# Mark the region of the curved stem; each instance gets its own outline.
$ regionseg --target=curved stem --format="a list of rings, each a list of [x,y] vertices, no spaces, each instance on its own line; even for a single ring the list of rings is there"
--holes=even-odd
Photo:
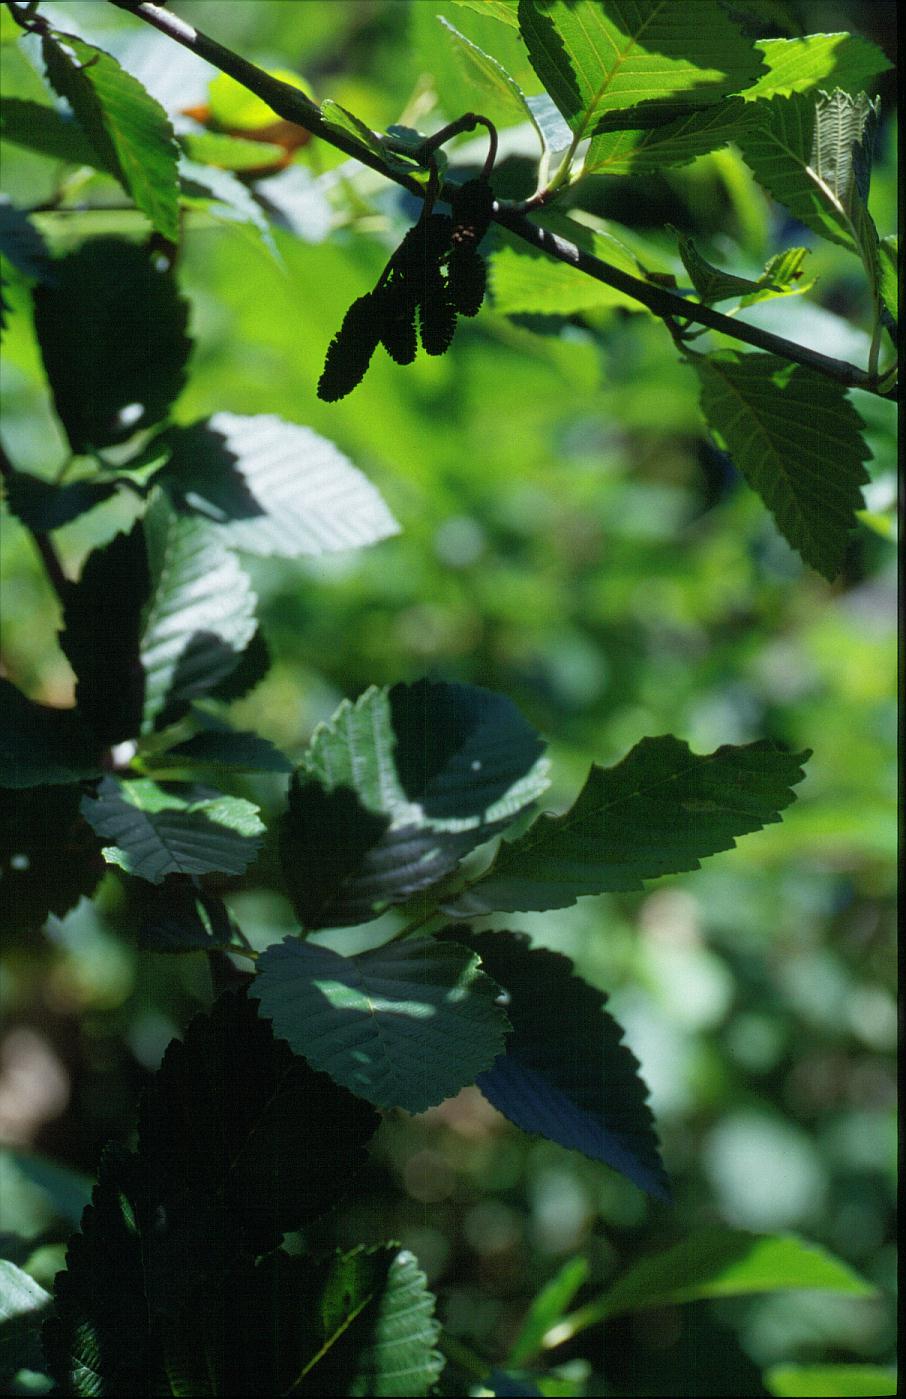
[[[881,392],[875,375],[845,361],[837,360],[699,304],[691,304],[671,292],[626,273],[535,224],[521,210],[498,202],[493,208],[494,221],[537,250],[631,296],[661,318],[672,316],[695,322],[764,351],[805,366],[847,387],[857,387],[886,398],[896,399],[896,390]],[[425,192],[421,184],[399,168],[392,167],[349,135],[325,124],[317,105],[294,88],[273,77],[150,0],[108,0],[112,4],[126,10],[229,75],[267,102],[278,116],[295,123],[423,199]],[[449,202],[457,186],[447,183],[440,192],[439,199]]]

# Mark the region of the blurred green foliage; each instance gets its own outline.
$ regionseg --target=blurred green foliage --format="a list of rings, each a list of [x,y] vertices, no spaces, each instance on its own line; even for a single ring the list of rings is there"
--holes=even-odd
[[[331,437],[382,491],[403,532],[372,550],[310,562],[248,559],[274,669],[232,713],[295,757],[342,695],[423,675],[481,683],[511,697],[552,742],[557,805],[575,790],[590,759],[612,763],[643,736],[674,732],[700,751],[765,736],[814,753],[806,783],[782,824],[744,839],[737,853],[641,894],[582,900],[576,908],[519,919],[538,943],[568,953],[585,979],[606,990],[644,1069],[677,1197],[675,1209],[650,1203],[626,1180],[553,1144],[525,1139],[471,1090],[421,1116],[387,1115],[363,1191],[328,1227],[341,1245],[395,1236],[415,1252],[437,1291],[448,1331],[497,1356],[514,1341],[530,1298],[573,1252],[588,1259],[588,1296],[635,1258],[714,1218],[756,1230],[798,1230],[830,1247],[887,1290],[893,1289],[895,967],[893,938],[895,739],[894,406],[856,393],[873,453],[865,524],[853,539],[844,577],[832,587],[804,567],[701,428],[694,380],[655,321],[606,307],[579,318],[504,318],[491,307],[459,330],[452,353],[402,369],[380,355],[361,388],[336,406],[313,393],[327,344],[350,301],[370,286],[416,209],[400,191],[310,145],[294,158],[312,177],[293,232],[274,228],[275,252],[245,226],[189,216],[180,267],[196,344],[177,416],[184,423],[214,412],[276,413]],[[202,957],[162,959],[133,950],[129,902],[109,876],[95,908],[84,902],[36,943],[10,948],[4,959],[5,1082],[14,1109],[39,1047],[64,1087],[28,1148],[90,1173],[104,1140],[129,1136],[138,1087],[210,988]],[[265,66],[296,69],[320,98],[330,96],[378,127],[401,121],[427,129],[480,103],[435,16],[441,14],[500,58],[529,92],[538,88],[513,31],[449,0],[220,4],[186,0],[179,13]],[[704,1303],[613,1322],[560,1348],[563,1393],[575,1393],[631,1337],[637,1372],[610,1378],[640,1394],[764,1393],[758,1371],[783,1361],[888,1360],[892,1343],[892,1302],[796,1294]],[[867,312],[857,262],[842,249],[791,229],[731,150],[643,182],[591,180],[585,207],[641,233],[683,279],[667,220],[693,235],[702,254],[743,276],[757,276],[767,256],[794,242],[810,243],[811,293],[746,315],[824,352],[865,361]],[[42,703],[71,703],[73,676],[54,640],[60,614],[25,531],[3,515],[3,672]],[[23,288],[14,286],[3,377],[3,438],[17,466],[51,479],[66,456],[45,388]],[[180,107],[204,100],[209,69],[176,59],[168,42],[97,0],[45,6],[119,55],[164,101],[181,82]],[[64,1196],[14,1151],[4,1160],[4,1229],[33,1237],[36,1278],[48,1283]],[[271,850],[230,904],[253,942],[268,943],[293,925]],[[792,5],[807,28],[850,28],[890,47],[891,5]],[[67,570],[129,521],[135,507],[119,496],[56,536]],[[44,213],[39,226],[56,251],[94,231],[140,231],[137,216],[110,210]],[[4,145],[4,190],[21,204],[38,204],[56,189],[55,163]],[[871,202],[882,234],[895,226],[895,124],[886,104]],[[26,94],[33,78],[2,32],[4,88]],[[231,789],[277,809],[283,778],[232,781]],[[117,204],[116,186],[96,175],[68,197]],[[528,135],[516,130],[503,139],[515,180]],[[454,167],[482,158],[483,144],[453,144]],[[3,1122],[12,1143],[21,1142],[12,1108]]]

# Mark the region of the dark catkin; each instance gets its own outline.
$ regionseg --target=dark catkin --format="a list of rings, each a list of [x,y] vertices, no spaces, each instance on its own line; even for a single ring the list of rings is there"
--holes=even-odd
[[[453,196],[451,205],[453,226],[451,234],[451,245],[453,249],[468,246],[475,248],[486,233],[491,221],[494,197],[491,187],[485,179],[473,179],[460,186]]]
[[[406,278],[395,276],[374,293],[380,307],[380,341],[392,359],[400,365],[410,364],[415,358],[417,349],[415,325],[415,315],[417,300]]]
[[[325,402],[334,402],[344,397],[361,382],[367,370],[373,353],[381,336],[381,319],[375,293],[368,293],[354,301],[349,307],[339,330],[328,347],[324,368],[317,387],[317,396]]]
[[[469,318],[477,315],[484,298],[486,287],[486,266],[483,258],[476,250],[474,245],[463,245],[451,251],[448,266],[449,295],[456,312]]]
[[[428,355],[441,355],[449,348],[455,332],[457,313],[452,301],[447,280],[436,268],[433,274],[426,275],[425,283],[419,305],[419,327],[422,346]]]

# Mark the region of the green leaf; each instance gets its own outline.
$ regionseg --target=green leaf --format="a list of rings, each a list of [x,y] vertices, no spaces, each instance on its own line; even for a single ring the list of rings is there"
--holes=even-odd
[[[0,788],[0,885],[4,894],[0,900],[0,927],[11,941],[41,927],[51,913],[62,916],[84,895],[91,895],[105,870],[95,838],[78,811],[82,792],[78,785],[34,787],[16,791]],[[48,840],[48,831],[54,832],[54,840]]]
[[[323,946],[290,938],[266,948],[257,961],[253,993],[261,1002],[261,1013],[273,1021],[274,1031],[315,1067],[378,1107],[398,1106],[418,1113],[461,1090],[501,1052],[509,1021],[495,1002],[499,988],[480,970],[478,956],[461,945],[428,941],[393,943],[355,957],[345,957]]]
[[[157,764],[166,767],[177,765],[202,766],[237,772],[269,772],[286,773],[292,771],[292,764],[271,742],[250,731],[237,731],[210,716],[198,714],[203,726],[202,731],[163,752],[151,755],[145,762],[152,767]]]
[[[180,160],[180,196],[182,205],[189,209],[200,209],[227,222],[252,226],[271,255],[282,267],[282,262],[274,241],[269,221],[252,190],[231,171],[191,161],[184,156]]]
[[[380,1123],[378,1113],[295,1055],[259,1016],[256,1005],[241,991],[222,994],[210,1011],[192,1019],[181,1042],[173,1040],[143,1097],[139,1114],[139,1150],[149,1169],[157,1197],[172,1204],[198,1197],[216,1201],[229,1231],[254,1255],[275,1248],[285,1231],[298,1229],[327,1212],[345,1195],[366,1160],[366,1146]]]
[[[491,93],[503,103],[504,108],[520,120],[530,120],[537,127],[534,114],[522,90],[499,61],[488,54],[470,39],[461,33],[443,16],[438,15],[437,19],[447,33],[454,46],[454,50],[467,77],[480,89]],[[539,137],[544,140],[539,128]]]
[[[256,628],[249,643],[241,652],[236,666],[208,692],[208,697],[228,703],[244,697],[258,685],[268,673],[271,663],[268,647],[260,628]]]
[[[140,1220],[143,1201],[143,1174],[135,1157],[119,1147],[108,1147],[102,1158],[98,1181],[82,1217],[81,1231],[72,1235],[68,1244],[65,1270],[56,1276],[54,1310],[44,1327],[43,1338],[48,1369],[63,1393],[87,1396],[143,1395],[164,1391],[153,1387],[160,1368],[155,1345],[150,1335]],[[166,1224],[160,1220],[158,1246]]]
[[[623,1030],[605,1008],[606,996],[573,974],[572,964],[564,956],[531,946],[524,934],[497,931],[475,934],[454,925],[442,934],[478,952],[489,975],[502,987],[504,1008],[513,1028],[504,1052],[475,1081],[486,1099],[524,1131],[538,1135],[610,1166],[659,1199],[669,1199],[669,1190],[638,1061],[622,1040]]]
[[[666,4],[661,0],[612,0],[605,5],[593,0],[520,0],[518,11],[520,29],[533,67],[579,140],[609,130],[662,124],[695,108],[710,105],[754,81],[762,69],[761,56],[714,0],[697,0],[695,7]]]
[[[222,901],[195,888],[176,877],[165,881],[161,887],[151,886],[139,880],[134,895],[141,910],[136,942],[140,948],[159,952],[178,953],[212,949],[229,943],[233,937],[229,915]]]
[[[892,64],[875,44],[861,36],[841,32],[826,34],[811,34],[795,38],[757,39],[756,48],[761,51],[768,70],[754,85],[744,90],[741,95],[748,101],[786,95],[818,86],[839,88],[857,96],[873,78],[891,68]]]
[[[218,73],[210,83],[208,91],[211,116],[220,127],[231,129],[262,130],[281,120],[268,103],[233,77],[225,73]],[[293,88],[305,97],[310,97],[310,87],[299,74],[287,68],[267,68],[268,75]],[[313,113],[317,109],[312,102]]]
[[[882,238],[879,246],[880,292],[885,307],[895,323],[898,319],[898,238],[896,234]]]
[[[256,856],[264,828],[252,803],[240,798],[221,795],[197,786],[162,787],[148,778],[122,782],[110,777],[103,778],[95,797],[85,796],[80,810],[98,836],[113,842],[102,851],[106,861],[158,885],[169,874],[197,875],[215,871],[241,875]]]
[[[454,3],[473,10],[483,15],[488,15],[502,22],[513,29],[518,29],[519,25],[517,14],[517,6],[518,0],[454,0]]]
[[[147,678],[143,724],[145,732],[188,701],[210,693],[234,670],[255,633],[255,598],[248,577],[213,525],[197,518],[178,518],[162,496],[153,500],[144,521],[152,581],[151,598],[142,635],[141,655]]]
[[[48,532],[64,526],[117,493],[115,483],[87,479],[63,484],[57,484],[14,469],[5,481],[10,512],[31,530]]]
[[[770,1366],[764,1377],[765,1386],[769,1393],[785,1399],[806,1399],[819,1394],[830,1399],[835,1396],[845,1399],[851,1396],[894,1396],[897,1392],[897,1371],[892,1368],[867,1364],[831,1364],[791,1365],[786,1364]]]
[[[844,387],[803,366],[794,365],[776,356],[729,351],[692,360],[701,382],[701,408],[710,428],[724,443],[737,468],[766,504],[783,536],[809,565],[831,581],[842,568],[850,530],[856,526],[856,511],[864,506],[860,488],[868,479],[863,463],[871,455],[862,435],[862,422],[847,398]]]
[[[102,771],[101,744],[86,727],[81,715],[73,709],[56,709],[31,701],[9,681],[0,676],[0,787],[18,789],[45,785],[68,784],[86,778],[98,777]]]
[[[208,164],[230,171],[243,172],[282,162],[285,152],[283,146],[269,142],[244,139],[224,134],[204,131],[187,133],[178,137],[180,146],[192,163],[203,165]]]
[[[564,1312],[587,1279],[589,1271],[588,1260],[581,1254],[566,1261],[551,1280],[540,1290],[531,1303],[507,1358],[506,1365],[508,1369],[517,1368],[532,1362],[540,1354],[545,1333],[562,1318]]]
[[[75,454],[120,443],[164,417],[182,387],[191,342],[185,333],[189,306],[179,295],[173,270],[159,270],[148,249],[112,236],[91,239],[54,264],[55,285],[41,284],[34,291],[35,326],[56,409]],[[73,326],[90,327],[90,334],[73,335]]]
[[[370,919],[380,910],[436,883],[452,870],[463,854],[492,835],[538,797],[548,783],[542,741],[509,701],[477,687],[423,681],[386,690],[368,689],[354,705],[344,701],[330,722],[319,727],[292,783],[289,809],[281,830],[281,856],[286,882],[304,927],[341,926]]]
[[[754,118],[741,97],[729,97],[703,109],[682,115],[667,123],[648,129],[605,132],[592,139],[583,162],[582,175],[630,175],[653,174],[666,167],[684,165],[702,155],[721,148],[731,141],[737,141],[745,124]]]
[[[569,315],[604,308],[622,307],[626,310],[642,313],[648,309],[629,295],[593,278],[584,276],[573,267],[533,250],[504,246],[495,253],[491,262],[491,287],[496,311],[509,315],[518,314]],[[638,265],[634,263],[632,275],[639,275]]]
[[[490,912],[567,907],[582,895],[637,889],[648,879],[698,868],[703,858],[735,846],[735,838],[781,819],[779,813],[795,799],[790,787],[802,780],[801,765],[810,753],[788,754],[763,741],[740,747],[725,745],[709,755],[693,754],[686,743],[671,736],[642,739],[618,765],[607,769],[595,765],[573,806],[561,816],[543,814],[514,842],[504,841],[487,874],[443,905],[453,916],[473,916]]]
[[[52,273],[50,253],[41,234],[27,214],[13,205],[4,197],[0,197],[0,253],[26,277],[40,281],[50,277]]]
[[[316,555],[373,544],[398,532],[400,528],[375,488],[331,442],[307,427],[289,423],[271,415],[243,416],[222,412],[192,426],[170,428],[161,439],[170,452],[170,460],[156,478],[180,513],[200,515],[214,524],[227,544],[256,554],[285,556]]]
[[[732,299],[760,291],[765,286],[763,278],[756,282],[727,273],[707,262],[696,249],[693,240],[668,224],[667,229],[676,237],[680,256],[701,302],[709,305],[724,300]]]
[[[796,93],[758,104],[754,109],[754,119],[741,129],[738,141],[743,157],[761,184],[800,221],[825,238],[838,243],[864,257],[870,255],[878,237],[867,210],[872,148],[879,107],[862,92],[854,98],[840,90],[827,94]]]
[[[387,1245],[368,1249],[362,1248],[321,1261],[277,1252],[257,1262],[241,1262],[215,1295],[199,1295],[191,1311],[168,1317],[162,1336],[171,1394],[187,1396],[274,1394],[313,1395],[355,1399],[359,1396],[423,1396],[429,1393],[444,1363],[434,1347],[440,1329],[433,1317],[434,1300],[412,1254]]]
[[[40,1328],[52,1301],[51,1295],[26,1272],[7,1259],[0,1259],[0,1375],[11,1377],[24,1368],[39,1371],[43,1368],[43,1356],[40,1344]]]
[[[387,153],[378,134],[366,125],[361,119],[332,99],[326,99],[321,106],[321,116],[327,125],[347,136],[351,136],[383,161],[386,157]]]
[[[838,1292],[854,1296],[876,1296],[878,1291],[851,1268],[821,1248],[791,1235],[758,1235],[740,1230],[717,1227],[694,1233],[666,1251],[641,1259],[615,1282],[595,1307],[606,1317],[647,1308],[669,1306],[710,1298],[747,1295],[752,1293],[794,1290],[814,1290]]]
[[[55,1218],[77,1227],[85,1206],[90,1201],[93,1179],[70,1167],[34,1154],[30,1151],[6,1148],[4,1153],[13,1162],[16,1175],[24,1179],[40,1196]]]
[[[141,524],[136,523],[128,534],[117,535],[109,544],[90,553],[78,583],[66,585],[60,645],[77,676],[76,701],[80,713],[101,742],[108,745],[133,737],[138,733],[143,712],[145,677],[139,653],[142,613],[150,588],[145,545]]]
[[[54,108],[29,99],[4,96],[0,109],[0,137],[51,159],[93,168],[116,177],[116,171],[96,149],[76,120]]]
[[[76,117],[95,149],[154,227],[165,238],[174,243],[179,239],[178,183],[177,174],[178,150],[167,113],[136,79],[122,69],[114,57],[70,34],[56,32],[54,38],[46,34],[42,41],[42,51],[48,78],[55,90],[68,101]]]
[[[811,289],[816,279],[803,280],[803,264],[810,251],[805,247],[795,247],[774,255],[765,265],[764,272],[758,283],[759,289],[744,296],[740,302],[741,309],[778,296],[799,295]]]

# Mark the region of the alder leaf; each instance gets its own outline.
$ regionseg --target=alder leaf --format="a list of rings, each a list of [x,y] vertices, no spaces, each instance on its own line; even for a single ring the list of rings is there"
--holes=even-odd
[[[879,247],[880,291],[884,306],[894,322],[898,321],[899,306],[898,299],[898,235],[889,235],[881,239]]]
[[[96,793],[83,799],[80,810],[97,835],[113,843],[102,849],[105,860],[157,885],[169,874],[197,875],[215,871],[241,875],[256,856],[264,828],[252,803],[240,798],[214,793],[202,787],[174,783],[166,788],[149,779],[123,781],[105,776]]]
[[[43,36],[42,50],[47,76],[54,89],[69,103],[77,119],[107,169],[114,173],[124,188],[159,233],[174,244],[179,238],[178,180],[177,175],[178,149],[167,113],[134,76],[124,71],[111,55],[68,33],[57,32]]]
[[[442,935],[476,951],[488,973],[504,989],[506,1014],[513,1028],[504,1052],[475,1081],[489,1102],[524,1131],[542,1136],[609,1165],[657,1198],[669,1199],[669,1184],[661,1162],[652,1117],[637,1059],[622,1041],[622,1029],[605,1008],[607,997],[575,975],[570,960],[558,954],[531,946],[526,935],[495,930],[477,935],[454,925]]]
[[[487,53],[442,16],[438,15],[437,19],[448,35],[463,69],[469,79],[479,88],[489,92],[502,102],[505,109],[519,120],[530,120],[537,130],[543,147],[544,138],[536,121],[535,114],[523,91],[499,61]]]
[[[258,959],[252,992],[261,1004],[261,1013],[273,1021],[274,1032],[314,1066],[377,1107],[398,1106],[417,1113],[453,1095],[491,1065],[502,1048],[509,1021],[495,1002],[499,988],[479,968],[479,957],[462,946],[430,940],[396,942],[350,958],[325,947],[291,937],[266,949]]]
[[[434,1348],[440,1329],[433,1316],[434,1300],[412,1254],[385,1244],[319,1259],[277,1251],[255,1263],[243,1260],[236,1265],[216,1293],[199,1294],[192,1309],[168,1317],[161,1332],[171,1393],[187,1396],[281,1394],[357,1399],[361,1396],[423,1396],[432,1391],[444,1360]]]
[[[60,709],[41,705],[29,699],[4,677],[0,677],[0,787],[19,789],[46,785],[69,784],[85,778],[98,777],[103,770],[101,744],[75,709]]]
[[[40,1372],[43,1368],[43,1355],[40,1344],[41,1326],[52,1304],[52,1296],[25,1271],[7,1258],[0,1258],[0,1375],[4,1376],[7,1382],[22,1369]]]
[[[877,234],[867,208],[873,144],[879,108],[863,91],[855,97],[839,90],[829,93],[796,93],[762,102],[753,107],[754,118],[742,127],[737,140],[742,154],[761,185],[812,231],[867,258],[876,256]]]
[[[478,687],[423,681],[386,690],[368,689],[354,705],[346,701],[316,733],[291,785],[289,807],[281,829],[281,860],[290,893],[304,927],[341,926],[370,919],[380,910],[442,880],[465,853],[503,827],[541,794],[548,782],[543,742],[509,701]]]
[[[106,236],[86,240],[78,249],[53,262],[54,284],[42,283],[33,291],[35,328],[56,409],[74,453],[81,454],[120,443],[164,417],[182,387],[191,342],[185,333],[189,306],[179,294],[173,270],[158,270],[148,249],[120,238]],[[83,334],[73,335],[73,326],[83,327]]]
[[[0,196],[0,253],[26,277],[39,281],[52,278],[52,261],[50,253],[42,235],[26,212],[17,208],[4,196]],[[0,126],[0,137],[6,134]]]
[[[380,1121],[374,1109],[315,1070],[272,1033],[244,992],[232,991],[221,996],[209,1011],[194,1017],[180,1042],[174,1039],[142,1099],[139,1115],[139,1148],[159,1198],[170,1202],[194,1195],[214,1199],[248,1252],[259,1253],[276,1247],[285,1231],[298,1229],[331,1209],[347,1192],[366,1159],[366,1148]]]
[[[692,238],[685,235],[668,223],[667,228],[676,238],[679,254],[701,302],[710,305],[721,301],[745,296],[751,297],[762,290],[779,291],[780,289],[767,281],[766,277],[760,278],[757,282],[725,272],[711,264],[699,253]]]
[[[377,490],[332,442],[310,429],[270,415],[243,416],[222,412],[189,427],[172,427],[159,439],[171,456],[156,478],[179,513],[199,515],[212,523],[227,544],[256,554],[284,556],[317,555],[370,545],[399,532],[399,527]]]
[[[656,126],[701,106],[711,105],[755,80],[763,69],[762,57],[715,0],[698,0],[694,6],[664,4],[662,0],[611,0],[605,5],[596,0],[519,0],[518,22],[533,68],[579,140],[607,130]]]
[[[144,702],[145,676],[140,657],[141,614],[151,588],[142,526],[137,522],[129,533],[117,535],[110,543],[90,553],[78,582],[67,584],[63,600],[63,627],[59,642],[76,675],[76,703],[81,714],[102,743],[108,745],[136,736],[140,728]]]
[[[5,95],[0,106],[0,137],[51,159],[74,165],[88,166],[116,177],[116,169],[96,149],[75,119],[53,107],[28,99]]]
[[[857,525],[856,512],[864,506],[861,487],[869,479],[863,464],[871,455],[862,435],[862,421],[848,399],[844,387],[809,369],[772,355],[727,351],[692,359],[701,383],[701,407],[709,427],[721,439],[737,468],[768,507],[782,535],[809,565],[831,581],[842,569],[849,532]]]
[[[13,469],[5,481],[8,505],[11,513],[30,529],[40,532],[48,532],[62,527],[116,494],[116,484],[108,481],[84,480],[59,484]]]
[[[144,523],[152,585],[141,642],[141,656],[146,675],[143,728],[146,732],[188,701],[213,692],[236,667],[255,633],[255,597],[247,576],[212,524],[198,518],[180,518],[170,509],[164,496],[157,496],[146,513]]]
[[[43,925],[51,913],[62,917],[85,895],[90,896],[104,873],[104,864],[95,836],[80,814],[81,787],[75,784],[68,786],[33,786],[25,790],[0,789],[0,882],[4,891],[0,904],[0,928],[11,943]],[[54,841],[48,841],[48,831],[54,832]]]
[[[726,745],[707,755],[693,754],[686,743],[671,736],[642,739],[618,765],[607,769],[595,765],[573,806],[560,816],[543,814],[514,842],[504,841],[487,873],[443,905],[453,917],[469,917],[497,911],[542,910],[570,906],[579,896],[641,888],[645,880],[698,868],[703,858],[735,846],[735,838],[781,820],[779,813],[795,799],[791,787],[803,779],[801,766],[810,753],[788,754],[763,741],[739,747]]]
[[[582,167],[582,175],[632,175],[653,174],[666,167],[684,165],[702,155],[721,148],[731,141],[737,141],[745,124],[755,119],[741,97],[727,97],[707,107],[679,116],[667,123],[647,129],[629,129],[605,132],[594,137],[590,143]]]
[[[160,886],[150,885],[142,880],[135,880],[135,888],[130,891],[138,906],[140,919],[137,932],[137,943],[140,948],[158,952],[178,953],[212,949],[230,943],[232,932],[230,917],[222,901],[178,877],[165,880]]]
[[[893,66],[878,46],[860,35],[839,32],[826,34],[810,34],[794,38],[759,39],[755,46],[762,53],[768,71],[740,94],[748,102],[785,95],[822,85],[842,89],[856,95],[874,78]]]

